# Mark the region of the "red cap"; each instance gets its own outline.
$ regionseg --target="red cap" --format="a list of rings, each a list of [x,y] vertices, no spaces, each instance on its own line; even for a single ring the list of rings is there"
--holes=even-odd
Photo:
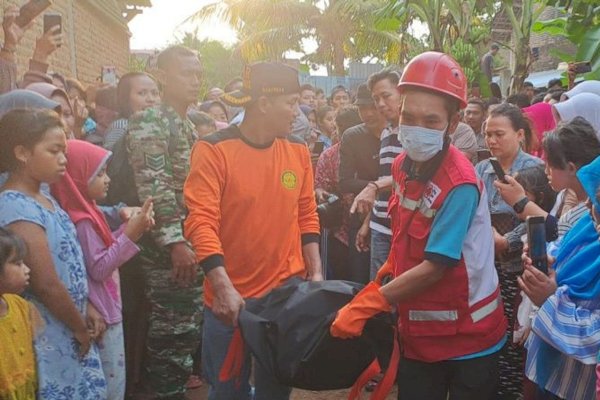
[[[450,56],[443,53],[430,51],[421,54],[412,59],[405,67],[397,88],[401,93],[404,87],[418,87],[423,88],[449,96],[460,102],[460,108],[465,108],[467,104],[467,80],[463,71],[459,64]]]

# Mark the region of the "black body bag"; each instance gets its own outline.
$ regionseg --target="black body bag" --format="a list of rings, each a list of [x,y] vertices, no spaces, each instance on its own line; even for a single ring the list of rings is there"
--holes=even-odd
[[[344,281],[307,282],[299,278],[292,278],[282,286],[273,290],[262,298],[247,300],[245,309],[240,313],[239,324],[244,341],[257,361],[269,373],[282,385],[309,390],[333,390],[351,387],[364,370],[378,357],[381,367],[386,369],[393,348],[394,330],[391,315],[383,314],[368,321],[361,337],[350,339],[332,338],[328,331],[338,310],[349,302],[362,289],[363,285]]]

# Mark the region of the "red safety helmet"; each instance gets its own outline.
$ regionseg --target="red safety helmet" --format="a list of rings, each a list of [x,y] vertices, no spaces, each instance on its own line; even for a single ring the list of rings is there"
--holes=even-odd
[[[466,107],[467,103],[467,80],[463,71],[459,64],[450,56],[444,53],[429,51],[421,54],[412,59],[406,66],[397,87],[400,92],[406,87],[419,87],[447,95],[459,101],[461,109]]]

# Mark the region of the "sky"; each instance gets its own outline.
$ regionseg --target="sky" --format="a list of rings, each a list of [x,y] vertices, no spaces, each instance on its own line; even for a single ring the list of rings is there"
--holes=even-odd
[[[204,5],[212,2],[214,0],[152,0],[153,7],[145,9],[142,14],[135,17],[128,25],[132,34],[130,44],[131,50],[162,48],[182,37],[185,32],[193,32],[197,26],[200,38],[209,38],[221,41],[225,43],[234,43],[236,38],[235,33],[228,25],[218,21],[211,21],[200,23],[189,23],[183,24],[183,21]]]

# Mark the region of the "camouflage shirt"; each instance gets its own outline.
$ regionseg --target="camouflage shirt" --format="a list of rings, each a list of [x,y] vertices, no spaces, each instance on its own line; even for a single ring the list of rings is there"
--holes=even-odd
[[[183,186],[189,170],[189,162],[191,149],[196,139],[192,123],[188,119],[183,120],[170,106],[163,106],[159,109],[151,108],[133,115],[129,120],[127,144],[130,163],[134,173],[138,196],[141,202],[151,196],[153,197],[156,224],[153,230],[154,239],[159,246],[165,246],[170,244],[184,241],[182,225],[187,213],[185,207],[183,197]]]

